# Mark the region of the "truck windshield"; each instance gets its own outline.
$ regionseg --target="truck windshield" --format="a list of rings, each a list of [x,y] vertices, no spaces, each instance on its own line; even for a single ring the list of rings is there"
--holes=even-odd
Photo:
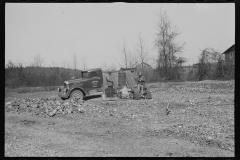
[[[82,78],[89,78],[89,72],[82,72]]]

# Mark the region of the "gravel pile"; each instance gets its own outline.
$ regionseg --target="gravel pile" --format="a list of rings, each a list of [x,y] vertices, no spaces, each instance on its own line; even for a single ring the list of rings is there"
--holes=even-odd
[[[235,137],[234,132],[234,97],[232,93],[234,92],[234,81],[221,82],[201,81],[203,82],[160,83],[150,84],[149,87],[151,92],[158,92],[153,95],[153,99],[149,100],[127,100],[105,101],[100,98],[98,99],[92,99],[85,101],[75,99],[62,101],[55,98],[26,98],[18,99],[5,103],[5,112],[28,112],[34,115],[41,115],[45,117],[53,117],[57,115],[75,114],[83,115],[88,118],[97,117],[118,119],[122,121],[129,122],[133,121],[138,122],[139,126],[143,124],[149,124],[149,130],[146,134],[150,136],[163,137],[173,136],[179,139],[185,139],[197,144],[211,146],[221,148],[227,150],[234,151],[235,146],[234,141]],[[166,115],[166,108],[169,103],[170,115]],[[203,93],[201,94],[191,94],[193,93]],[[216,93],[214,94],[206,94],[204,93]],[[181,94],[185,92],[189,94]],[[164,128],[160,128],[164,125]]]
[[[130,117],[133,116],[125,110],[129,109],[126,108],[132,108],[129,106],[135,106],[137,102],[138,101],[132,102],[118,102],[114,101],[110,102],[103,102],[102,99],[94,100],[86,100],[88,101],[80,100],[68,100],[62,101],[55,98],[24,98],[22,99],[15,99],[14,101],[6,102],[5,105],[5,111],[8,112],[16,112],[20,113],[27,112],[32,114],[33,115],[40,115],[49,117],[53,117],[57,115],[73,114],[75,113],[79,114],[83,114],[87,117]],[[124,109],[120,111],[120,108]]]
[[[55,98],[26,98],[22,99],[16,99],[13,101],[8,102],[5,104],[5,108],[6,112],[11,112],[11,111],[20,113],[23,112],[27,112],[31,113],[35,115],[46,115],[50,117],[52,117],[56,115],[57,114],[62,114],[79,113],[83,113],[85,110],[84,105],[84,101],[80,100],[70,100],[62,101],[58,100]]]
[[[227,150],[234,151],[235,146],[234,143],[234,134],[226,134],[225,131],[222,130],[222,127],[216,124],[211,124],[213,125],[207,124],[202,124],[200,125],[181,125],[171,126],[173,127],[169,128],[169,131],[171,131],[173,136],[184,139],[192,141],[194,143],[209,146],[214,147],[218,147]]]
[[[131,113],[128,113],[128,110],[137,104],[137,101],[131,102],[132,101],[126,102],[118,102],[114,101],[110,102],[104,102],[100,99],[96,100],[89,100],[85,101],[81,100],[68,100],[62,101],[55,98],[24,98],[22,99],[15,99],[14,101],[6,102],[5,105],[5,111],[8,112],[16,112],[21,113],[26,112],[30,113],[34,115],[41,115],[49,117],[53,117],[59,114],[60,115],[71,114],[75,113],[80,114],[78,113],[83,114],[88,117],[132,117]],[[120,111],[120,108],[124,109]]]
[[[180,83],[160,83],[150,84],[149,87],[151,92],[164,92],[181,93],[190,93],[188,92],[195,93],[220,93],[225,94],[230,93],[234,93],[234,89],[235,83],[234,81],[220,81],[216,83],[216,82],[207,81],[203,81],[201,82],[194,82],[188,83],[190,82]]]
[[[227,150],[234,151],[234,141],[235,137],[234,132],[234,110],[233,106],[234,102],[234,98],[230,92],[234,90],[234,82],[220,82],[215,84],[210,82],[203,82],[189,83],[163,83],[153,84],[149,89],[160,93],[155,93],[152,100],[128,100],[124,101],[118,100],[114,101],[105,101],[100,98],[84,101],[75,99],[62,101],[55,98],[32,98],[16,99],[5,104],[5,108],[6,112],[28,112],[34,115],[42,115],[48,117],[53,117],[57,115],[73,114],[76,113],[84,116],[90,118],[92,117],[120,119],[126,122],[133,121],[139,122],[139,124],[150,123],[157,123],[149,126],[150,130],[149,136],[155,136],[159,137],[164,136],[173,136],[180,139],[185,139],[193,142],[197,144],[218,147]],[[206,92],[208,89],[212,93],[216,92],[218,95],[206,94],[180,94],[184,91],[189,92],[189,90]],[[171,111],[169,115],[166,115],[166,107],[168,104]],[[155,124],[157,126],[166,125],[165,129],[154,128]],[[230,95],[219,95],[221,89]]]
[[[192,106],[212,106],[227,105],[234,105],[234,100],[231,98],[226,98],[214,97],[208,96],[210,97],[204,97],[192,99],[187,100],[186,103],[187,101],[189,105]]]

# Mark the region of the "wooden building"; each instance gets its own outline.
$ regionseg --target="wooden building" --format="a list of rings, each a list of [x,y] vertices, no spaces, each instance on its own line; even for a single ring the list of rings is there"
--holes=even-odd
[[[129,71],[135,76],[133,77],[137,77],[137,69],[135,68],[120,68],[119,72],[120,70],[120,72],[123,71]]]
[[[224,52],[223,53],[225,56],[225,60],[226,64],[231,65],[235,65],[235,44],[234,44]]]

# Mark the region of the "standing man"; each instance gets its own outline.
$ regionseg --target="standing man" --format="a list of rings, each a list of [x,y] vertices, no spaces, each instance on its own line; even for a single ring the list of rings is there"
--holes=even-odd
[[[145,84],[145,77],[141,74],[143,73],[139,72],[138,83],[138,89],[140,90],[141,96],[143,95],[143,91]]]
[[[106,74],[107,85],[109,90],[109,97],[111,97],[112,99],[113,95],[113,81],[111,77],[110,78],[111,72],[108,72],[108,74]]]

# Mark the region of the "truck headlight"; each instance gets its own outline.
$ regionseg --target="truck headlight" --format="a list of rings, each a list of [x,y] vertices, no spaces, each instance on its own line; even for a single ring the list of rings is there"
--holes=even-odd
[[[68,89],[67,90],[69,89],[69,84],[66,80],[64,83],[64,89]]]

